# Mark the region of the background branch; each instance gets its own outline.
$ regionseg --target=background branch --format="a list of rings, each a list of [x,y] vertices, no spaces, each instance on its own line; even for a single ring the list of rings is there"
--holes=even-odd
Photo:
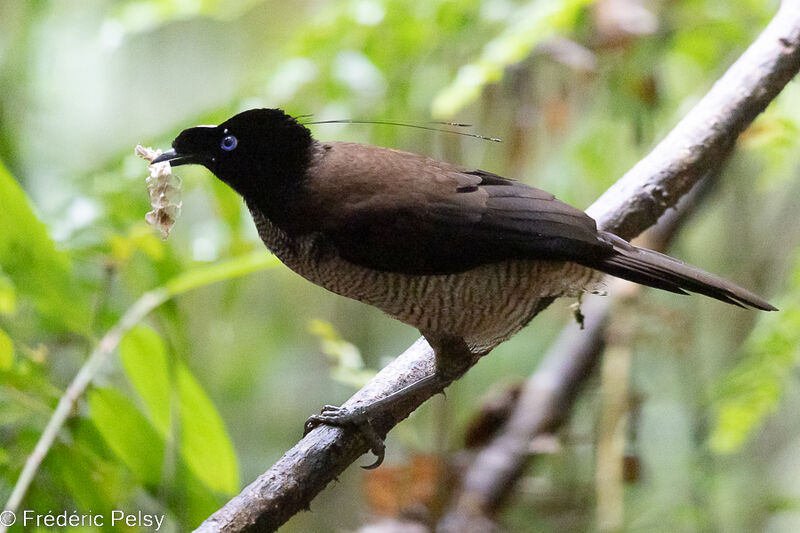
[[[597,220],[600,227],[629,239],[654,224],[657,219],[709,171],[719,166],[738,136],[773,99],[800,69],[800,2],[785,2],[774,18],[757,39],[704,97],[651,153],[638,163],[586,211]],[[308,508],[311,501],[324,487],[370,447],[359,433],[320,425],[306,436],[269,469],[200,526],[197,531],[273,531],[299,511]],[[344,405],[350,407],[378,399],[431,372],[433,367],[433,352],[421,338],[379,373],[370,383],[350,398]],[[427,389],[375,421],[376,430],[385,433],[436,392]],[[464,361],[463,373],[478,360]],[[543,301],[539,309],[545,308],[550,301]]]

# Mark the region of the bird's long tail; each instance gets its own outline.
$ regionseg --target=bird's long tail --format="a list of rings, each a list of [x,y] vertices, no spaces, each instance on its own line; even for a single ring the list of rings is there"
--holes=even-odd
[[[778,310],[761,297],[731,282],[661,253],[634,246],[613,234],[605,232],[600,235],[613,245],[614,253],[586,265],[614,276],[645,285],[685,295],[687,291],[702,294],[724,302],[742,307],[750,307],[762,310],[773,311]]]

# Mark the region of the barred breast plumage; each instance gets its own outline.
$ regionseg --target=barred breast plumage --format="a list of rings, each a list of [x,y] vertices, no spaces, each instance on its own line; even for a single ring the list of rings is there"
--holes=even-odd
[[[445,333],[462,337],[469,348],[476,352],[484,351],[507,339],[527,324],[539,299],[545,297],[575,296],[584,291],[598,291],[602,285],[602,274],[590,268],[566,261],[530,260],[511,260],[482,265],[460,273],[432,275],[417,275],[380,271],[359,266],[345,260],[328,248],[330,244],[320,234],[291,239],[259,211],[251,207],[251,212],[260,236],[267,247],[288,267],[308,280],[332,292],[377,307],[389,315],[424,332]]]

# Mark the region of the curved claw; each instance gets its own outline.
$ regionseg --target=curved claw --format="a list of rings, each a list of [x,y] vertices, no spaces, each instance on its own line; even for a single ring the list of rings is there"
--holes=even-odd
[[[385,452],[378,454],[372,449],[372,453],[376,455],[376,460],[372,464],[368,465],[362,465],[361,468],[367,470],[372,470],[378,468],[383,463],[385,456]]]
[[[367,421],[357,425],[360,432],[367,437],[371,444],[370,450],[376,457],[376,461],[369,465],[360,467],[366,470],[371,470],[379,467],[383,463],[385,456],[385,445],[384,441],[377,433],[370,423]]]

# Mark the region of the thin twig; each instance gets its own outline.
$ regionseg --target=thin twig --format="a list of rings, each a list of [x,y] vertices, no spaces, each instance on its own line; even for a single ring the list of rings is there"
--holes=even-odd
[[[589,210],[601,228],[631,238],[653,224],[664,211],[671,206],[710,170],[718,166],[738,136],[773,99],[800,69],[800,2],[786,2],[770,24],[715,86],[656,148],[603,195]],[[208,532],[273,531],[299,511],[306,509],[317,494],[369,448],[369,443],[357,432],[323,426],[319,426],[302,439],[275,464],[200,526],[197,531]],[[433,353],[425,341],[420,339],[345,403],[348,407],[378,399],[428,374],[433,369]],[[377,430],[388,431],[431,396],[436,391],[422,391],[399,408],[376,419]],[[464,372],[477,360],[464,361]]]

